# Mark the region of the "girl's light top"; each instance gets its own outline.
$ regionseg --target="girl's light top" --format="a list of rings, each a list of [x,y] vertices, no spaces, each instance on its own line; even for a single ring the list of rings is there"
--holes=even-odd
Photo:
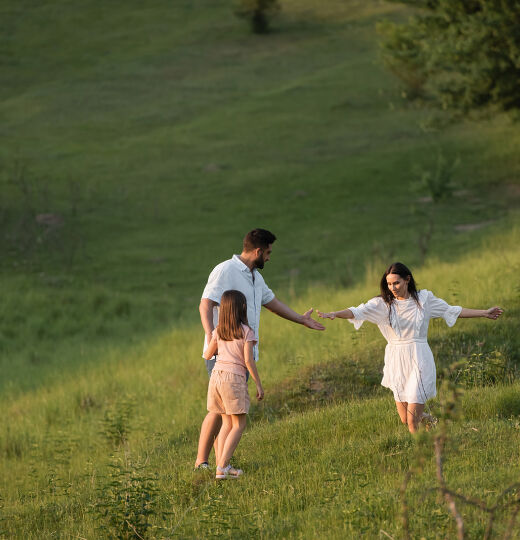
[[[254,333],[252,329],[242,323],[243,337],[240,339],[235,339],[232,341],[225,341],[220,339],[216,333],[217,329],[213,330],[213,335],[217,335],[218,354],[216,363],[213,370],[220,371],[225,371],[245,376],[247,371],[244,355],[244,351],[245,343],[249,341],[255,345],[257,341]]]
[[[365,320],[376,324],[388,343],[385,350],[385,361],[382,385],[393,390],[395,401],[414,403],[424,403],[436,395],[436,371],[433,356],[427,341],[428,326],[431,318],[443,318],[449,327],[454,325],[462,309],[460,306],[451,306],[428,290],[421,290],[418,294],[419,304],[411,297],[405,300],[396,300],[392,303],[390,313],[387,305],[381,297],[376,297],[357,307],[350,307],[355,319],[348,319],[358,330]]]

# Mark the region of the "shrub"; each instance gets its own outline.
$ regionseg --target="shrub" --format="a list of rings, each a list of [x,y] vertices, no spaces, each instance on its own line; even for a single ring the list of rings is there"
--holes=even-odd
[[[124,397],[105,411],[103,419],[101,420],[102,434],[107,440],[115,446],[119,446],[127,442],[128,436],[130,429],[130,422],[132,418],[135,406],[134,398],[128,397]]]
[[[444,201],[450,198],[456,186],[453,180],[454,173],[459,163],[457,159],[453,160],[446,157],[441,149],[438,149],[436,163],[434,168],[420,171],[420,175],[418,180],[411,185],[413,189],[426,194],[431,198],[432,202],[437,203]]]
[[[507,359],[500,351],[495,350],[488,353],[480,351],[471,354],[465,360],[461,362],[459,367],[455,373],[455,380],[466,387],[477,387],[493,385],[499,383],[511,383],[514,378],[514,372]]]

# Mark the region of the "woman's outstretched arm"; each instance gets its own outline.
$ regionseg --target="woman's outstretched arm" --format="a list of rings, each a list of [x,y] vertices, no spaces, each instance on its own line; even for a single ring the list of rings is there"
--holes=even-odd
[[[343,309],[345,310],[326,313],[317,310],[317,312],[320,318],[324,318],[324,319],[328,318],[332,320],[336,318],[349,319],[354,319],[354,315],[350,309]]]
[[[496,320],[504,311],[499,307],[495,306],[486,310],[482,310],[463,308],[458,318],[475,318],[482,317],[491,319]]]

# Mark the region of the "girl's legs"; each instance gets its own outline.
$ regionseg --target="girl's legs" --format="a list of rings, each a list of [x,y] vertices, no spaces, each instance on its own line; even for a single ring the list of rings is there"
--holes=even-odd
[[[221,430],[219,434],[219,454],[217,464],[220,468],[226,468],[239,442],[246,425],[246,414],[239,414],[237,415],[222,415],[223,419],[223,422]],[[226,430],[226,436],[221,439],[224,430]]]
[[[200,433],[197,457],[195,464],[195,468],[203,462],[208,462],[211,446],[214,445],[216,460],[218,460],[218,435],[222,421],[221,420],[221,415],[208,412],[202,424]]]
[[[232,428],[232,423],[230,415],[222,414],[221,419],[222,424],[218,436],[216,440],[218,450],[219,450],[216,454],[216,466],[220,465],[220,461],[222,450],[224,447],[225,442]]]

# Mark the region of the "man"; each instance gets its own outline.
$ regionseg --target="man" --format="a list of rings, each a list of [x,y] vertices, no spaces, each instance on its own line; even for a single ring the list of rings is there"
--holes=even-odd
[[[245,295],[247,302],[247,314],[249,326],[253,329],[258,340],[260,315],[262,305],[272,312],[283,318],[315,330],[325,330],[324,326],[311,318],[312,308],[301,316],[275,297],[274,293],[268,287],[258,270],[263,268],[265,263],[270,260],[272,245],[277,238],[270,232],[263,229],[254,229],[244,237],[242,253],[217,265],[211,273],[203,293],[199,308],[202,323],[205,333],[204,350],[210,342],[212,333],[218,321],[218,307],[223,292],[232,289],[239,290]],[[220,429],[221,421],[220,415],[213,413],[208,413],[202,424],[195,468],[207,468],[210,450]],[[210,376],[216,361],[215,357],[205,363]],[[254,359],[258,362],[258,341],[254,349]]]

